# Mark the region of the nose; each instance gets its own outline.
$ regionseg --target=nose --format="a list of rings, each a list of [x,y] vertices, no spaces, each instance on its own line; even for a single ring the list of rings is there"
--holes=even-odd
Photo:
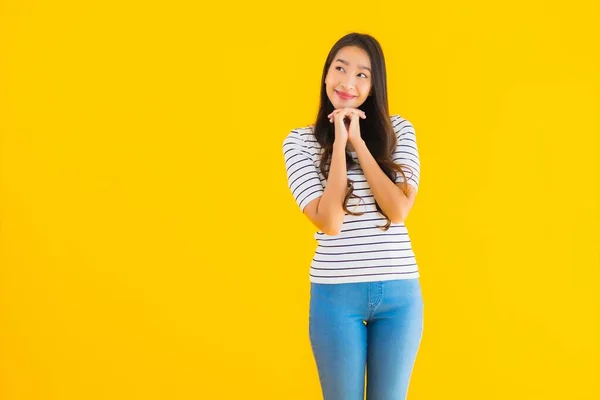
[[[346,90],[353,89],[355,84],[354,79],[355,78],[350,78],[344,82],[342,82],[341,86]]]

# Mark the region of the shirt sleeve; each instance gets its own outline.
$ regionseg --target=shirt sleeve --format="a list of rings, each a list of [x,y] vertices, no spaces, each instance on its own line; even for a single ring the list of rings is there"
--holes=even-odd
[[[324,193],[324,188],[319,177],[317,168],[313,162],[311,156],[309,149],[301,134],[293,130],[283,141],[283,154],[285,162],[288,186],[296,202],[303,212],[307,204]]]
[[[397,164],[402,164],[402,169],[406,175],[409,184],[418,190],[420,179],[420,165],[419,154],[414,127],[409,121],[398,116],[394,116],[391,122],[398,139],[396,149],[391,160]],[[402,174],[398,173],[395,182],[399,183],[404,181]]]

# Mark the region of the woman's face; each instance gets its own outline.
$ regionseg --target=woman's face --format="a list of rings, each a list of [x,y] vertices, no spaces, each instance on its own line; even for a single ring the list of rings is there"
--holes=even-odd
[[[372,85],[371,66],[369,57],[366,51],[356,46],[348,46],[339,50],[330,66],[325,79],[326,91],[328,97],[335,109],[348,107],[353,108],[358,108],[367,98],[371,90]]]

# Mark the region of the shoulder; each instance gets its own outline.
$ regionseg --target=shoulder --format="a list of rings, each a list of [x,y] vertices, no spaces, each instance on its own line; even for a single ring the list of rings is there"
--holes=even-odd
[[[407,134],[415,135],[414,125],[410,121],[403,117],[398,114],[393,114],[390,118],[393,129],[397,136],[398,137],[404,136]]]
[[[288,132],[288,133],[284,139],[284,142],[288,140],[292,140],[305,142],[307,141],[314,140],[313,129],[313,125],[304,126],[295,128]]]
[[[284,138],[282,144],[283,148],[293,147],[297,148],[300,147],[312,154],[312,151],[317,144],[318,144],[314,136],[313,125],[306,125],[291,130]]]

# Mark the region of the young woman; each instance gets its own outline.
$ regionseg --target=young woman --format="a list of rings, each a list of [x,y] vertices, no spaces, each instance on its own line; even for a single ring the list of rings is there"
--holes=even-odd
[[[423,331],[423,304],[417,264],[407,229],[404,223],[414,203],[419,183],[419,157],[414,128],[410,122],[398,115],[389,115],[388,106],[385,59],[380,45],[371,35],[353,33],[345,36],[334,44],[325,62],[321,84],[320,105],[315,124],[292,130],[283,141],[283,150],[289,187],[300,209],[318,229],[315,236],[318,245],[310,269],[310,298],[309,335],[322,389],[324,400],[363,400],[366,379],[367,400],[406,400],[410,379]]]

